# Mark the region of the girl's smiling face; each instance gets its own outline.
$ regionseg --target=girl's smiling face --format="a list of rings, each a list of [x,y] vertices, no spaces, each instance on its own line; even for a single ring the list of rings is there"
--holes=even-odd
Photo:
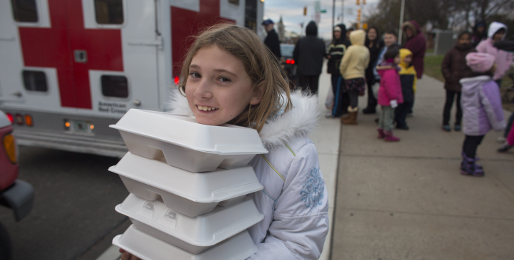
[[[256,91],[252,90],[253,82],[246,72],[242,61],[215,45],[211,45],[200,49],[193,58],[189,67],[189,75],[186,82],[185,91],[189,106],[195,116],[198,123],[208,125],[221,125],[230,121],[243,112],[247,108],[249,104],[254,105],[259,104],[262,98],[262,90],[256,87]]]

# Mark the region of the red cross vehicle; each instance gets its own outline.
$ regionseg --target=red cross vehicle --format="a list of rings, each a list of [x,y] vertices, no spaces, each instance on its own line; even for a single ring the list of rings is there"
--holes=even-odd
[[[117,130],[109,128],[109,124],[114,124],[131,108],[165,111],[170,89],[178,80],[181,61],[193,35],[208,26],[224,21],[251,28],[263,38],[265,34],[261,25],[264,9],[264,0],[12,0],[0,2],[0,109],[11,119],[18,144],[121,157],[127,150]]]

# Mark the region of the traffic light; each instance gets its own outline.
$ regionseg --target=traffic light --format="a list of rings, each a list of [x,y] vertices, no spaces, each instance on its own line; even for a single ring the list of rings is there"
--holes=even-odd
[[[304,7],[303,12],[304,16],[308,15],[307,14],[307,7]]]
[[[356,5],[360,5],[360,0],[356,0]]]
[[[358,9],[357,12],[357,20],[360,21],[361,19],[361,9]]]

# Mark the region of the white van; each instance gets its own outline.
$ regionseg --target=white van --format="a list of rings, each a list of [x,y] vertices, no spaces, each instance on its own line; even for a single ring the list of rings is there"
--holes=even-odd
[[[109,124],[115,124],[129,108],[163,111],[170,87],[177,82],[182,59],[193,35],[203,28],[223,20],[247,27],[264,36],[261,24],[264,10],[263,0],[11,0],[0,2],[0,107],[13,121],[16,137],[20,145],[36,146],[121,157],[127,150],[117,130],[109,128]]]

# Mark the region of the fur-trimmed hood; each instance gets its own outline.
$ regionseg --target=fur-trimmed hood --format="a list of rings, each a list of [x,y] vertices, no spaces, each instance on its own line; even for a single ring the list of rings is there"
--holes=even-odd
[[[287,112],[280,114],[268,119],[266,123],[259,134],[264,146],[269,150],[289,142],[298,137],[306,137],[316,126],[321,112],[318,107],[318,100],[316,95],[310,96],[299,91],[295,91],[290,95],[293,108]],[[166,108],[171,114],[193,116],[193,114],[189,107],[186,97],[179,93],[178,88],[173,88]]]

